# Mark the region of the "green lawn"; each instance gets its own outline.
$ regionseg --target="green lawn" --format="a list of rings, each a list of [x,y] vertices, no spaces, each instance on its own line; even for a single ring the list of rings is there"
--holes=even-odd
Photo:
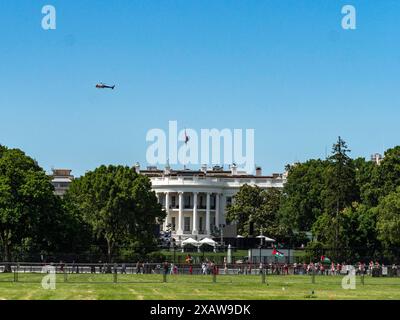
[[[104,274],[91,275],[87,274],[68,274],[68,282],[64,282],[63,274],[57,274],[56,290],[46,290],[41,287],[42,274],[20,274],[17,282],[11,282],[14,274],[0,274],[0,300],[9,299],[147,299],[172,299],[176,300],[185,299],[329,299],[400,299],[400,278],[377,278],[365,277],[365,282],[363,286],[358,276],[355,290],[344,290],[341,286],[342,276],[316,276],[315,284],[311,284],[311,276],[288,276],[276,275],[267,277],[267,284],[261,284],[261,276],[247,275],[217,276],[217,282],[213,283],[212,276],[191,275],[169,275],[166,283],[162,283],[162,275],[118,275],[118,283],[112,283],[114,275]]]

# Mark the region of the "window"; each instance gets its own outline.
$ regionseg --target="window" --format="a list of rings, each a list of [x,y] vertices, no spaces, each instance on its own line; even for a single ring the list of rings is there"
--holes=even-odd
[[[206,205],[205,204],[205,200],[203,196],[201,196],[200,195],[199,200],[198,208],[203,209],[205,209]]]
[[[190,219],[191,221],[190,217],[184,217],[184,231],[186,232],[190,231],[191,227],[190,229]]]
[[[210,197],[210,204],[212,210],[213,208],[213,211],[216,207],[216,195],[215,197],[214,195]]]
[[[203,218],[201,217],[199,217],[199,231],[201,231],[202,233],[203,229]]]
[[[191,199],[190,195],[186,196],[184,198],[184,208],[190,208],[192,207],[191,203]]]
[[[226,200],[226,205],[228,206],[232,205],[232,197],[227,197]]]
[[[175,208],[176,206],[176,198],[177,197],[173,196],[171,198],[171,204],[172,208]]]
[[[176,219],[177,218],[173,217],[171,219],[171,227],[172,231],[175,231],[176,229]]]

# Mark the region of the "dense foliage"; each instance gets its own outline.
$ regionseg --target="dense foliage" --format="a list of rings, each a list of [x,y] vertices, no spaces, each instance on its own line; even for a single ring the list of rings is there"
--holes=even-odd
[[[149,179],[142,175],[138,175],[133,168],[109,165],[100,167],[91,172],[87,172],[84,176],[75,180],[71,185],[65,197],[65,201],[73,211],[78,213],[86,224],[90,226],[96,240],[105,240],[107,244],[107,254],[110,260],[117,245],[122,246],[131,246],[135,251],[144,249],[156,245],[155,228],[157,221],[164,220],[165,214],[157,200],[155,193],[151,191],[151,184]]]
[[[163,220],[165,214],[158,202],[147,177],[136,174],[134,169],[121,166],[102,166],[73,181],[69,190],[64,198],[55,195],[51,179],[37,163],[18,149],[10,149],[0,145],[0,241],[1,255],[4,261],[14,261],[20,259],[38,260],[38,256],[55,256],[59,253],[83,254],[101,256],[105,252],[110,260],[117,247],[130,248],[131,255],[146,252],[154,247],[156,240],[155,227],[158,221]]]
[[[363,158],[352,159],[346,143],[339,137],[332,149],[332,154],[324,160],[318,159],[311,159],[303,163],[297,163],[287,166],[287,180],[282,191],[274,190],[263,191],[259,187],[246,185],[235,195],[233,204],[228,210],[227,220],[238,224],[238,232],[243,235],[264,233],[264,235],[275,238],[280,242],[296,244],[308,242],[307,248],[314,253],[310,256],[327,255],[336,260],[361,260],[386,257],[392,260],[399,259],[400,247],[400,146],[387,150],[381,162],[368,161]],[[308,239],[303,238],[308,234]]]

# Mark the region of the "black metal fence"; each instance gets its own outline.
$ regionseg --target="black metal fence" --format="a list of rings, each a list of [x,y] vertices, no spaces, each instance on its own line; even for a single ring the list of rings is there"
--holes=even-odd
[[[110,261],[119,263],[130,262],[139,262],[156,263],[166,260],[178,264],[184,264],[189,254],[192,258],[194,263],[200,263],[206,260],[210,260],[217,264],[223,264],[226,262],[230,262],[234,263],[239,261],[243,262],[260,263],[289,263],[287,264],[318,262],[321,256],[326,256],[336,263],[345,263],[354,264],[360,262],[368,263],[371,261],[378,261],[387,265],[392,264],[400,264],[400,248],[391,248],[389,253],[382,250],[366,248],[340,248],[342,249],[323,248],[283,247],[277,246],[277,250],[285,251],[284,257],[278,257],[273,256],[270,251],[268,254],[261,253],[266,250],[271,250],[272,246],[267,245],[250,248],[219,246],[213,247],[204,245],[199,248],[187,246],[183,248],[178,246],[174,246],[166,248],[162,247],[148,247],[137,250],[121,247],[116,249],[116,253],[110,257],[105,254],[106,250],[95,250],[87,252],[73,253],[26,252],[22,250],[13,252],[10,261],[30,261],[40,263],[60,262],[61,261],[71,263],[102,263]],[[0,251],[0,261],[5,260]],[[229,253],[230,259],[226,261]],[[253,254],[248,254],[250,249]]]
[[[226,275],[236,276],[247,275],[260,276],[261,282],[265,283],[267,277],[271,275],[310,275],[315,282],[315,276],[343,276],[349,274],[351,266],[355,271],[355,275],[361,276],[364,282],[364,276],[379,277],[400,277],[400,266],[396,265],[386,266],[365,266],[361,269],[359,265],[346,265],[338,269],[321,268],[321,265],[274,264],[222,264],[203,263],[199,265],[187,264],[141,263],[134,264],[130,263],[99,264],[83,263],[66,264],[62,263],[48,264],[24,262],[26,263],[11,262],[9,263],[0,263],[0,282],[15,282],[40,283],[47,274],[54,274],[58,276],[58,280],[67,283],[123,283],[166,282],[178,275],[203,275],[202,279],[206,282],[216,282],[219,276],[222,281]]]

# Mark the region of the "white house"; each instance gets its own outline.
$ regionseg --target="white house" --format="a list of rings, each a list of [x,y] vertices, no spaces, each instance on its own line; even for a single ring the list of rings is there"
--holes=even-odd
[[[212,169],[202,166],[201,170],[173,170],[168,166],[163,170],[153,167],[149,167],[145,170],[140,170],[140,165],[135,164],[136,171],[147,176],[151,179],[153,189],[168,215],[162,225],[164,232],[170,227],[174,238],[179,242],[191,237],[199,240],[212,235],[213,231],[218,230],[226,224],[225,216],[226,206],[232,202],[232,198],[242,185],[246,184],[258,186],[262,188],[282,188],[285,180],[285,174],[273,174],[269,176],[263,176],[261,168],[257,167],[255,175],[248,175],[247,173],[238,171],[236,165],[231,165],[228,171],[216,165]]]

